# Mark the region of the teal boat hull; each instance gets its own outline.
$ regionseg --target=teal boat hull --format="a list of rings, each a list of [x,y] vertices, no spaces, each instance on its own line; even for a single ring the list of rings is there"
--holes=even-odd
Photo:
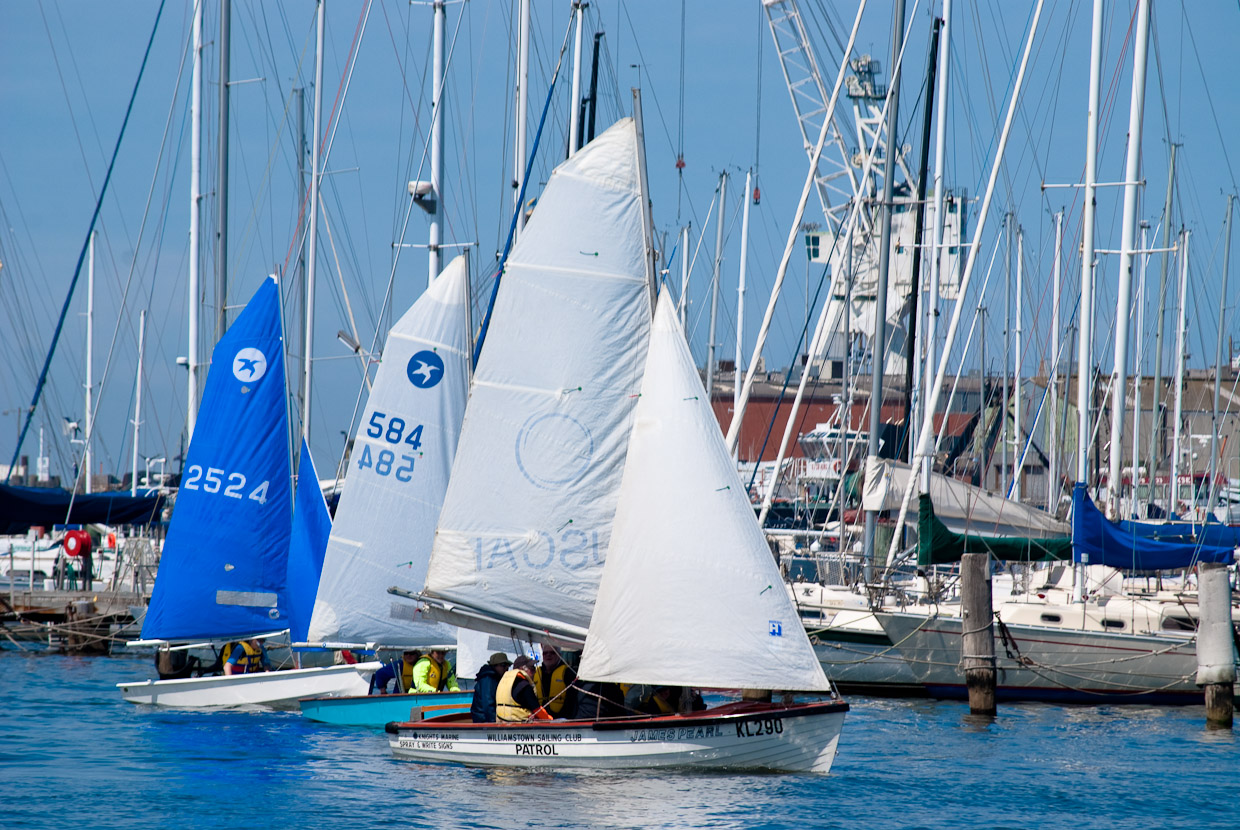
[[[469,711],[472,701],[472,691],[416,694],[400,694],[303,698],[299,702],[302,715],[317,722],[354,726],[384,726],[387,722],[417,720],[423,718]]]

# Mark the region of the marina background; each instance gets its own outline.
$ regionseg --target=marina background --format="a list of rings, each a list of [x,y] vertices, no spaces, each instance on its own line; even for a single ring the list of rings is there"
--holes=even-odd
[[[970,717],[966,703],[852,697],[837,759],[829,775],[488,770],[395,761],[381,729],[326,727],[289,712],[165,710],[127,704],[113,684],[148,669],[149,656],[75,657],[6,648],[0,651],[0,781],[0,825],[9,830],[73,827],[116,830],[144,827],[229,828],[244,826],[313,830],[348,827],[529,828],[765,828],[1104,828],[1235,828],[1240,797],[1240,740],[1232,730],[1206,731],[1201,707],[1001,705],[996,719]]]

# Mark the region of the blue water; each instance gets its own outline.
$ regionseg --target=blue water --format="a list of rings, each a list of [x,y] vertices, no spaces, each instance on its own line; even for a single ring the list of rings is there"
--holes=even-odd
[[[174,711],[123,703],[113,683],[151,675],[148,657],[72,657],[0,650],[0,828],[298,828],[424,827],[429,828],[948,828],[1240,828],[1240,738],[1230,732],[1206,731],[1203,708],[1002,706],[995,721],[973,719],[963,704],[853,698],[832,775],[490,771],[395,761],[381,730],[326,726],[303,720],[297,713]]]

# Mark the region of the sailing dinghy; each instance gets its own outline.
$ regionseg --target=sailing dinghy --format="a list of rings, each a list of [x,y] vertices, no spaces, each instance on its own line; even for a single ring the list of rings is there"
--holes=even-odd
[[[424,582],[434,534],[460,434],[469,381],[469,270],[466,256],[455,258],[392,328],[360,423],[330,537],[308,633],[309,643],[323,648],[376,649],[410,649],[454,643],[458,638],[455,626],[423,619],[418,604],[390,596],[386,589],[398,582]],[[317,697],[300,701],[302,713],[313,720],[346,725],[377,725],[409,717],[412,709],[430,707],[439,712],[468,711],[472,697],[470,692],[442,692],[429,694],[365,695]]]
[[[151,600],[137,645],[185,648],[278,634],[296,626],[297,608],[309,605],[292,597],[294,589],[314,593],[318,575],[289,571],[294,517],[283,342],[278,285],[274,277],[266,280],[216,347],[201,406]],[[125,700],[135,703],[194,708],[251,705],[294,708],[299,697],[364,693],[379,662],[243,674],[125,682],[117,684]],[[305,471],[301,502],[312,506],[315,493],[325,514],[312,463]],[[312,525],[324,526],[321,513],[314,522],[311,509],[298,511],[306,532],[297,534],[303,544],[314,545]]]
[[[652,273],[635,123],[625,118],[556,169],[506,267],[485,352],[479,363],[428,572],[425,613],[476,628],[560,644],[585,641],[579,677],[586,681],[831,694],[832,690],[785,590],[712,414],[671,303],[665,296],[651,326]],[[821,702],[782,704],[747,700],[697,712],[597,720],[477,724],[457,715],[387,725],[396,757],[477,765],[604,768],[692,767],[825,772],[830,768],[848,704],[833,697]]]

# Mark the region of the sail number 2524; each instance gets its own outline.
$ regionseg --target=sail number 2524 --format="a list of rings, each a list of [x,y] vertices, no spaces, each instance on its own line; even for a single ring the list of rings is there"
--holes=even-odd
[[[207,493],[221,493],[225,496],[239,500],[245,498],[264,504],[267,499],[269,481],[264,481],[251,489],[247,487],[247,480],[244,474],[237,472],[228,473],[225,469],[208,467],[204,469],[201,465],[193,464],[188,468],[185,479],[181,486],[185,490],[202,490]]]
[[[423,425],[409,425],[405,419],[395,415],[389,416],[382,412],[376,411],[371,414],[366,433],[368,437],[382,440],[391,445],[391,449],[385,448],[372,453],[369,444],[363,444],[358,463],[359,469],[373,469],[376,474],[383,476],[393,475],[398,481],[407,482],[412,480],[416,456],[404,453],[408,450],[415,452],[420,449]]]

